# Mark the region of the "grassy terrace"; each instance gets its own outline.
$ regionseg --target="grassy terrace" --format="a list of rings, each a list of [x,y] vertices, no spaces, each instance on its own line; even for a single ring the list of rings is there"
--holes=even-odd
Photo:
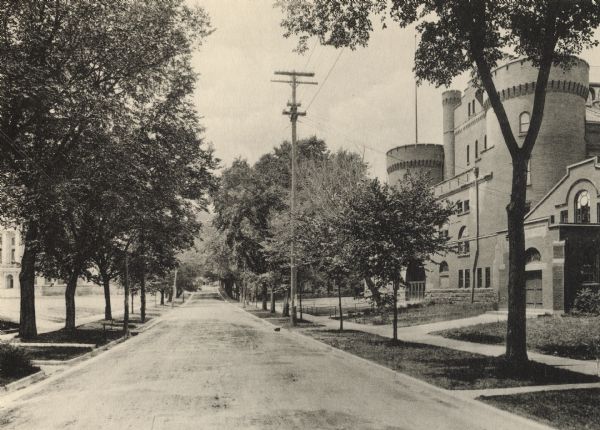
[[[93,348],[77,347],[53,347],[31,346],[22,346],[31,360],[68,360],[80,356],[93,350]]]
[[[409,305],[407,308],[399,309],[398,322],[398,327],[404,327],[457,319],[472,317],[480,315],[493,309],[493,306],[489,304],[470,304],[472,303],[456,304],[421,303],[423,304]],[[365,314],[349,319],[349,321],[366,324],[380,325],[385,324],[391,324],[392,318],[391,313],[386,314],[374,313],[365,313]]]
[[[525,416],[564,430],[587,430],[600,428],[600,409],[598,405],[600,398],[600,389],[582,389],[578,390],[551,391],[502,396],[485,396],[478,399],[502,409]]]
[[[598,342],[600,335],[600,317],[594,316],[548,316],[527,320],[527,334],[528,348],[541,353],[577,359],[588,360],[595,359],[598,352]],[[435,333],[445,337],[472,342],[490,344],[504,344],[506,337],[506,322],[493,323],[477,325],[458,329],[453,329]]]
[[[526,368],[514,369],[507,367],[501,358],[491,357],[429,345],[403,342],[393,343],[390,339],[358,331],[347,330],[343,331],[325,329],[309,322],[302,322],[296,329],[326,344],[446,389],[477,389],[572,383],[597,382],[598,378],[580,374],[532,362]],[[278,326],[289,327],[288,319],[278,314],[274,316],[267,311],[249,310],[247,311]]]
[[[284,317],[279,313],[272,314],[268,311],[252,309],[247,309],[248,312],[262,319],[264,319],[276,326],[291,329],[289,328],[294,328],[290,323],[289,317]],[[322,325],[313,323],[309,321],[303,320],[298,320],[298,324],[295,328],[313,328],[322,327]]]
[[[506,366],[502,358],[486,356],[429,345],[404,342],[393,343],[390,339],[357,331],[310,330],[305,333],[316,339],[335,347],[446,389],[477,389],[586,382],[596,382],[598,378],[578,374],[531,361],[527,368],[515,369]]]

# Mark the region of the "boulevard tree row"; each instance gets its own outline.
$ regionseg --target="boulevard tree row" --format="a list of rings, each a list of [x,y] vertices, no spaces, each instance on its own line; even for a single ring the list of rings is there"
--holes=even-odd
[[[205,245],[205,266],[209,275],[221,281],[227,291],[245,301],[249,292],[260,288],[263,309],[267,310],[267,297],[270,292],[273,310],[274,293],[283,292],[287,302],[290,270],[290,242],[294,239],[300,284],[329,284],[334,286],[341,301],[342,287],[350,285],[368,284],[373,299],[380,308],[389,304],[394,315],[394,338],[396,338],[398,292],[404,281],[401,275],[411,262],[422,262],[449,251],[448,238],[439,233],[439,228],[453,212],[452,205],[435,199],[427,177],[406,176],[400,184],[392,186],[368,177],[367,167],[358,154],[344,151],[330,152],[323,141],[315,137],[299,142],[298,201],[293,239],[291,225],[292,219],[289,209],[291,146],[288,141],[263,156],[252,166],[243,160],[237,160],[223,172],[218,190],[214,196],[214,236]],[[343,330],[343,318],[339,326]]]
[[[192,53],[212,31],[208,16],[202,9],[188,7],[183,0],[74,2],[65,0],[0,0],[0,188],[3,194],[0,203],[3,225],[17,225],[22,232],[24,246],[19,275],[21,294],[20,337],[36,337],[34,281],[36,275],[65,280],[66,329],[75,329],[75,295],[78,279],[86,278],[104,286],[106,303],[105,318],[111,318],[110,282],[118,278],[124,286],[125,328],[127,332],[129,289],[132,283],[139,285],[142,319],[145,315],[145,292],[147,286],[164,289],[159,279],[177,265],[177,253],[191,245],[201,226],[196,213],[207,207],[206,193],[216,186],[212,171],[217,166],[211,150],[202,140],[202,128],[190,100],[196,78],[190,64]]]

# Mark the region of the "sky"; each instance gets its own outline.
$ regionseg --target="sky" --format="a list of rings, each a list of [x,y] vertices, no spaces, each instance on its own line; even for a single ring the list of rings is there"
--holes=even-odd
[[[226,167],[238,156],[252,163],[283,141],[291,139],[290,120],[281,113],[291,96],[291,87],[286,84],[272,83],[271,79],[281,79],[272,73],[276,70],[314,71],[318,86],[309,85],[299,86],[298,98],[308,115],[299,119],[298,138],[305,138],[314,135],[325,140],[332,151],[342,148],[364,154],[372,175],[387,180],[385,153],[394,146],[415,143],[415,87],[413,71],[414,28],[403,29],[390,25],[384,30],[377,28],[377,21],[368,47],[342,51],[320,45],[313,40],[309,41],[309,51],[302,56],[293,52],[297,39],[284,39],[280,22],[283,14],[273,6],[274,0],[189,0],[209,12],[215,32],[209,36],[194,57],[194,67],[200,75],[193,99],[206,129],[205,138],[214,146],[216,155]],[[419,143],[442,143],[442,116],[441,93],[446,89],[424,84],[418,88],[418,125]],[[600,50],[600,48],[581,55],[592,65],[590,81],[600,81]],[[466,87],[468,76],[456,78],[452,88],[462,90]]]

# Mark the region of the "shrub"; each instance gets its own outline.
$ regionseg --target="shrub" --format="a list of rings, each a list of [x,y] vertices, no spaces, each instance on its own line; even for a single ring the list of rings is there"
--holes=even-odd
[[[0,344],[0,375],[7,377],[13,377],[24,376],[33,372],[34,368],[31,363],[31,361],[27,353],[23,348],[19,348],[9,344]]]
[[[574,301],[574,309],[579,312],[589,314],[600,315],[600,291],[593,291],[588,288],[584,288],[578,292]]]

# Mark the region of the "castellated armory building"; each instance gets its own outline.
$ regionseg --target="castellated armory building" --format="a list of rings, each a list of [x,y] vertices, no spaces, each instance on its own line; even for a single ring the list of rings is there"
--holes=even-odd
[[[473,294],[475,301],[498,302],[500,309],[507,305],[508,253],[506,206],[510,196],[512,172],[511,158],[503,140],[497,120],[485,92],[471,85],[462,92],[450,89],[442,94],[443,120],[443,144],[410,144],[397,147],[387,152],[387,170],[390,184],[401,182],[406,173],[427,173],[431,179],[435,195],[440,199],[455,202],[459,210],[442,229],[442,234],[447,234],[456,252],[434,257],[422,267],[409,267],[405,276],[409,291],[425,291],[426,296],[437,301],[470,301]],[[527,294],[527,306],[551,312],[569,311],[578,290],[585,287],[600,289],[600,159],[600,84],[589,84],[589,64],[579,59],[574,66],[566,70],[555,68],[551,71],[543,121],[528,169],[527,195],[528,213],[525,218]],[[522,143],[529,127],[538,70],[527,60],[519,59],[504,64],[493,71],[493,77],[516,137]]]

